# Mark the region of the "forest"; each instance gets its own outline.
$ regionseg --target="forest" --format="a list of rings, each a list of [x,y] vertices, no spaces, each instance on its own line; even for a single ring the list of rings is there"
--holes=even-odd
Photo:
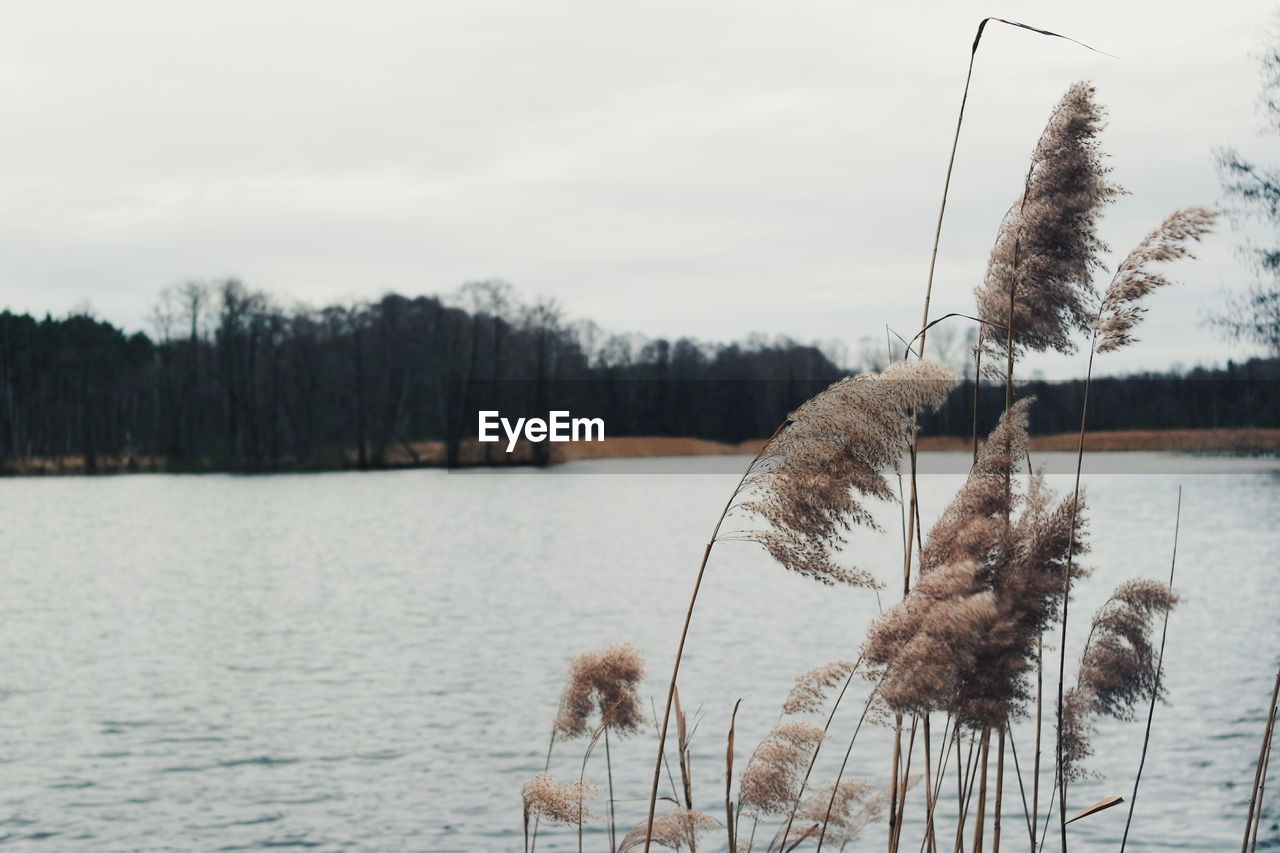
[[[843,375],[884,366],[871,351],[851,360],[785,339],[719,344],[608,334],[590,322],[569,323],[554,303],[523,304],[505,282],[472,282],[450,298],[388,294],[373,303],[319,308],[286,307],[235,279],[212,283],[189,283],[164,290],[152,315],[153,334],[130,332],[84,313],[59,318],[0,312],[0,472],[78,470],[277,471],[459,463],[458,446],[474,434],[476,409],[493,407],[516,415],[561,408],[606,420],[609,436],[689,436],[733,443],[767,437],[797,405]],[[1280,360],[1256,359],[1221,369],[1095,380],[1090,403],[1090,430],[1280,427]],[[1078,430],[1083,387],[1078,382],[1028,382],[1024,392],[1038,397],[1030,428],[1039,435]],[[971,363],[962,386],[922,423],[927,434],[968,436],[973,425],[974,390]],[[988,430],[1001,410],[1003,390],[984,384],[977,397],[979,430]],[[444,442],[444,459],[426,459],[422,443]],[[962,345],[952,355],[961,370],[968,356]]]

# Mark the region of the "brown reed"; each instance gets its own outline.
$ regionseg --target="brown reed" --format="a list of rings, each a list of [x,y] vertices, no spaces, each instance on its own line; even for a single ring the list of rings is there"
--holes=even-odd
[[[739,778],[739,806],[758,815],[784,814],[800,794],[799,785],[801,771],[807,764],[812,753],[825,737],[823,728],[805,721],[787,721],[774,728],[758,746]]]
[[[985,282],[976,292],[980,319],[1009,329],[1007,338],[983,334],[982,339],[990,351],[1008,355],[1007,348],[1069,353],[1074,351],[1073,332],[1088,331],[1093,297],[1090,275],[1102,266],[1101,256],[1108,247],[1097,235],[1097,225],[1103,206],[1123,191],[1107,180],[1097,137],[1104,124],[1104,111],[1096,104],[1094,87],[1084,83],[1073,84],[1056,106],[1032,154],[1024,191],[1003,220],[989,262]],[[1013,342],[1013,328],[1019,333]]]
[[[1076,524],[1075,507],[1079,501],[1090,394],[1095,355],[1119,349],[1135,341],[1131,333],[1146,310],[1137,303],[1158,288],[1171,283],[1163,274],[1150,268],[1152,264],[1166,262],[1192,256],[1185,244],[1191,240],[1200,240],[1209,230],[1217,214],[1204,208],[1186,208],[1171,215],[1156,229],[1145,237],[1118,268],[1100,303],[1091,327],[1092,335],[1086,373],[1079,431],[1073,499],[1072,530]],[[1066,635],[1069,615],[1071,570],[1065,574],[1062,600],[1057,717],[1059,731],[1063,731],[1065,712]],[[1062,739],[1058,737],[1056,785],[1065,792],[1066,784]],[[1059,802],[1059,820],[1062,850],[1066,852],[1066,804],[1064,796]],[[1068,551],[1068,568],[1072,563],[1075,553]]]
[[[643,660],[637,650],[629,644],[614,644],[596,652],[585,653],[572,660],[555,725],[557,733],[561,738],[575,738],[585,736],[592,731],[591,719],[602,719],[606,711],[611,711],[609,728],[620,734],[634,733],[642,729],[645,719],[637,690],[645,672]]]
[[[1092,355],[1127,345],[1142,313],[1137,301],[1167,281],[1148,266],[1186,256],[1185,244],[1206,232],[1214,214],[1198,207],[1177,212],[1142,242],[1121,266],[1099,304],[1089,281],[1104,248],[1095,228],[1101,207],[1121,191],[1107,180],[1095,139],[1103,119],[1090,87],[1077,83],[1058,105],[1035,150],[1023,193],[1004,220],[979,297],[981,349],[1005,355],[1006,411],[981,452],[965,485],[921,546],[919,580],[911,587],[912,540],[920,541],[915,476],[916,412],[943,400],[957,377],[929,363],[895,365],[881,374],[843,380],[799,408],[761,450],[730,497],[704,550],[678,644],[663,717],[647,820],[627,834],[622,849],[651,844],[695,848],[696,830],[717,822],[693,809],[686,722],[679,706],[677,678],[698,591],[725,518],[735,509],[754,514],[768,526],[733,536],[759,543],[785,568],[827,584],[878,587],[870,571],[846,564],[842,552],[854,527],[878,528],[870,502],[894,499],[885,474],[898,472],[904,450],[911,456],[911,508],[904,508],[904,599],[873,625],[863,650],[877,682],[866,707],[879,697],[897,714],[892,781],[870,805],[866,784],[841,781],[864,711],[834,785],[808,794],[807,780],[826,730],[792,720],[778,725],[762,743],[741,773],[736,811],[732,799],[735,706],[726,749],[726,816],[730,850],[741,853],[734,825],[745,808],[755,815],[790,813],[785,827],[769,846],[790,851],[810,838],[846,843],[854,807],[890,815],[890,851],[897,849],[918,717],[937,709],[971,736],[970,758],[961,768],[959,848],[970,798],[978,788],[974,851],[982,849],[991,728],[998,729],[994,844],[998,849],[1007,721],[1028,711],[1030,669],[1037,669],[1044,630],[1060,615],[1064,638],[1071,580],[1083,574],[1072,559],[1084,549],[1079,470],[1071,499],[1058,501],[1033,474],[1025,487],[1015,485],[1014,469],[1026,456],[1026,401],[1012,401],[1015,353],[1025,350],[1072,352],[1074,332],[1093,330]],[[1059,753],[1066,739],[1071,767],[1059,759],[1065,851],[1065,781],[1078,770],[1093,716],[1131,716],[1138,697],[1159,697],[1159,662],[1150,681],[1150,617],[1173,606],[1172,593],[1133,583],[1122,586],[1095,620],[1076,688],[1066,697],[1059,685]],[[684,805],[663,815],[654,814],[664,746],[673,705],[677,720]],[[784,707],[784,715],[819,710],[828,692],[853,670],[845,661],[802,675]],[[900,762],[901,714],[913,714],[911,742]],[[589,706],[585,689],[566,691],[565,709]],[[933,275],[932,260],[918,355],[923,356]],[[926,792],[929,845],[937,794]],[[787,836],[796,817],[803,822],[794,839]],[[939,758],[938,783],[951,749]],[[929,762],[928,719],[925,715],[925,756]],[[587,725],[566,723],[566,733]]]
[[[1163,672],[1163,659],[1167,635],[1169,610],[1164,610],[1160,643],[1156,659],[1155,688],[1152,690],[1144,733],[1143,746],[1135,778],[1120,849],[1120,853],[1124,851],[1133,817],[1139,787],[1147,755],[1156,704],[1161,694],[1161,679]],[[1180,529],[1182,490],[1179,486],[1177,503],[1175,511],[1175,521],[1168,587],[1172,591],[1177,555],[1178,538]]]
[[[734,756],[736,719],[742,700],[738,699],[735,703],[731,715],[726,746],[725,797],[726,829],[728,837],[728,850],[733,853],[737,850],[736,839],[736,825],[734,805],[732,799],[732,788],[734,769]]]
[[[649,800],[649,825],[654,819],[665,744],[680,666],[692,616],[706,568],[724,521],[745,489],[755,493],[756,499],[743,504],[744,509],[754,509],[774,526],[773,532],[744,534],[742,538],[757,540],[786,567],[829,584],[838,581],[864,586],[875,583],[865,572],[836,566],[831,551],[843,543],[842,533],[856,523],[872,521],[848,493],[868,488],[877,496],[889,491],[876,465],[889,464],[897,469],[906,439],[906,411],[940,404],[960,378],[952,370],[926,362],[895,366],[881,374],[841,380],[797,409],[760,450],[729,497],[703,552],[678,642],[659,734],[659,741]],[[853,478],[836,486],[832,474],[842,470]],[[893,427],[886,435],[879,432],[872,424]],[[855,442],[860,436],[870,441],[866,448]]]
[[[823,729],[823,739],[812,752],[799,787],[801,797],[808,788],[808,784],[826,735],[830,729],[836,713],[861,663],[861,658],[854,662],[838,661],[811,670],[800,677],[783,707],[783,714],[796,713],[819,710],[827,692],[839,680],[843,679],[843,685],[827,716]],[[793,804],[786,823],[781,832],[781,840],[778,844],[779,848],[785,847],[788,836],[800,805],[800,800],[798,796]]]
[[[1036,641],[1054,613],[1069,539],[1066,503],[1054,506],[1039,477],[1031,478],[1024,493],[1005,490],[1003,483],[1026,441],[1027,399],[1005,414],[985,444],[968,480],[932,530],[925,545],[921,577],[906,599],[872,624],[863,652],[872,672],[881,678],[880,693],[894,711],[921,714],[938,710],[954,715],[959,725],[983,729],[1020,714],[1031,693],[1025,677],[1034,665]],[[1022,513],[1008,522],[1001,518],[1020,504]]]
[[[609,796],[609,837],[614,837],[616,823],[611,754],[608,737],[611,729],[623,735],[634,733],[642,728],[644,721],[637,689],[644,674],[644,662],[636,649],[628,644],[613,644],[599,651],[584,653],[571,661],[569,675],[559,703],[559,710],[554,722],[544,772],[550,767],[551,753],[557,738],[567,740],[590,736],[591,740],[583,760],[584,773],[586,761],[598,740],[603,736],[605,746]],[[538,823],[535,819],[531,845],[536,845]]]
[[[766,521],[771,529],[746,533],[746,538],[759,542],[783,567],[824,583],[866,587],[879,586],[873,575],[864,569],[839,565],[835,552],[847,542],[845,535],[856,526],[880,529],[865,500],[891,501],[894,497],[884,472],[900,472],[901,458],[911,439],[911,412],[939,405],[960,379],[952,370],[931,362],[897,363],[879,374],[870,374],[839,381],[798,408],[761,457],[767,464],[748,481],[753,496],[740,506]]]
[[[530,850],[529,824],[531,816],[550,823],[580,825],[585,821],[598,816],[585,808],[585,802],[595,798],[598,790],[594,784],[580,780],[566,783],[558,782],[548,773],[540,773],[527,782],[522,789],[523,817],[525,836],[525,850]]]
[[[1264,789],[1267,766],[1273,740],[1277,715],[1277,703],[1280,696],[1280,671],[1278,669],[1268,709],[1253,782],[1251,788],[1249,805],[1241,851],[1245,853],[1252,835],[1256,843],[1256,821],[1260,822],[1262,806],[1261,795]]]
[[[882,790],[868,802],[868,796],[877,790],[875,785],[864,780],[848,780],[816,790],[798,804],[795,816],[802,824],[787,847],[789,828],[787,832],[780,830],[767,849],[788,852],[806,841],[818,838],[825,823],[828,827],[828,836],[832,842],[843,846],[855,840],[864,827],[882,815],[888,800],[887,790]]]
[[[1084,777],[1082,762],[1091,754],[1090,737],[1096,718],[1105,716],[1120,720],[1133,720],[1138,701],[1159,694],[1157,651],[1151,639],[1152,617],[1166,613],[1176,605],[1178,598],[1168,585],[1154,581],[1132,580],[1120,585],[1094,616],[1079,667],[1076,686],[1066,693],[1062,728],[1059,734],[1063,758],[1060,774],[1068,782]],[[1060,806],[1066,799],[1066,787],[1060,787]]]
[[[653,843],[676,850],[686,849],[695,850],[697,836],[700,831],[716,828],[718,824],[716,820],[708,815],[682,806],[677,806],[671,810],[656,816],[650,829],[647,822],[640,823],[624,836],[618,848],[618,853],[625,853],[643,845]]]
[[[831,689],[836,685],[846,681],[858,666],[858,661],[838,660],[810,670],[799,677],[783,705],[782,710],[784,714],[806,713],[821,710]]]

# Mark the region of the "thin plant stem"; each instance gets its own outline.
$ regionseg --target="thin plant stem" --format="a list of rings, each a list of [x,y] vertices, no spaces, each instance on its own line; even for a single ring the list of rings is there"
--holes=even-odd
[[[926,822],[925,839],[927,844],[932,838],[934,833],[933,810],[931,796],[932,787],[931,776],[931,741],[930,714],[926,712],[923,719],[924,771],[926,806]]]
[[[891,785],[889,803],[888,830],[888,847],[889,853],[893,852],[893,841],[897,824],[897,806],[901,753],[902,714],[898,712],[895,716],[894,737],[891,766]]]
[[[993,806],[993,825],[992,848],[993,853],[999,853],[1001,837],[1004,772],[1005,756],[1006,725],[1002,724],[999,729],[998,750],[997,756],[995,800]]]
[[[905,806],[911,763],[918,726],[919,718],[913,715],[909,741],[899,788],[897,808],[899,820],[890,838],[890,853],[896,853],[900,843],[902,828],[902,819],[905,814]]]
[[[1030,831],[1031,853],[1035,853],[1041,778],[1043,686],[1043,630],[1038,637],[1036,671],[1037,675],[1036,690],[1035,737],[1035,749],[1033,765],[1032,800],[1030,815]]]
[[[611,853],[616,852],[616,822],[614,788],[612,774],[610,744],[607,726],[604,733],[604,737],[609,797],[609,806],[610,820],[609,827],[610,849]]]
[[[973,849],[974,853],[981,853],[984,837],[987,796],[990,737],[991,733],[990,726],[984,726],[981,739],[978,764],[979,768],[979,786],[974,831]]]
[[[919,337],[918,358],[923,361],[925,351],[932,293],[942,230],[958,146],[978,48],[984,31],[989,19],[985,18],[978,25],[973,42],[947,166],[931,250]],[[911,508],[914,513],[916,506],[918,432],[913,412],[913,431],[911,449]],[[909,526],[906,538],[904,577],[904,598],[909,592],[909,579],[911,559],[911,534]],[[900,727],[901,718],[899,714],[895,730],[894,769],[893,785],[895,789],[898,783],[897,772],[897,755],[900,748]],[[894,828],[897,820],[895,795],[890,808],[890,851],[896,847]]]
[[[736,820],[731,795],[733,772],[736,716],[742,700],[738,699],[735,703],[731,716],[731,721],[727,737],[726,758],[725,802],[726,816],[726,829],[728,836],[728,853],[736,853],[736,841],[735,836]]]
[[[865,720],[879,688],[878,682],[867,698],[864,708],[851,736],[847,750],[841,763],[823,821],[816,850],[820,853],[824,844],[826,831],[839,789],[839,785],[861,728]]]
[[[1256,808],[1260,811],[1259,793],[1262,786],[1265,760],[1269,749],[1274,730],[1274,725],[1276,717],[1277,699],[1280,694],[1280,670],[1278,670],[1267,714],[1267,720],[1260,749],[1253,782],[1241,853],[1248,853],[1248,846]]]
[[[947,166],[931,252],[923,311],[922,329],[928,329],[930,305],[941,233],[958,146],[977,51],[988,19],[984,18],[979,24],[973,42],[959,111],[953,136],[953,140]],[[922,331],[919,353],[922,359],[925,347],[925,336]]]
[[[943,191],[935,227],[935,232],[931,252],[924,304],[922,328],[929,327],[929,310],[942,229],[953,171],[977,52],[987,24],[993,21],[1046,36],[1066,39],[1095,52],[1100,52],[1084,43],[1063,35],[1017,22],[995,17],[986,17],[979,21],[972,44],[962,97],[955,128],[944,181]],[[919,353],[923,359],[924,347],[924,334],[922,331]]]
[[[709,559],[723,523],[748,477],[774,438],[785,427],[785,423],[778,427],[768,441],[763,445],[747,468],[730,496],[715,525],[702,557],[696,577],[679,639],[668,688],[664,712],[660,727],[658,750],[649,798],[644,847],[644,853],[649,853],[652,840],[652,833],[665,746],[680,666],[694,610]]]
[[[540,821],[540,816],[535,816],[532,836],[529,835],[526,816],[526,824],[525,828],[526,842],[528,853],[534,853],[538,829]],[[550,736],[546,758],[544,764],[544,773],[548,772],[553,748],[556,739],[557,729],[553,726]]]
[[[584,843],[583,833],[584,813],[583,797],[579,796],[578,801],[577,830],[578,853],[583,853]],[[579,776],[579,783],[580,787],[585,777],[585,770],[588,760],[596,742],[596,737],[593,737],[584,753]]]
[[[918,515],[917,469],[917,447],[919,436],[917,421],[917,411],[912,411],[912,439],[910,447],[910,498],[907,512],[903,564],[903,600],[909,596],[911,585],[910,581],[913,551],[913,540],[916,535],[916,526]],[[895,714],[894,739],[891,767],[892,773],[888,821],[889,827],[889,853],[894,853],[896,832],[900,817],[898,800],[899,772],[901,756],[902,717],[900,712]],[[921,359],[923,351],[923,338],[921,344]]]
[[[965,773],[961,776],[960,791],[957,806],[959,810],[954,847],[954,853],[963,853],[963,835],[973,788],[973,776],[975,764],[975,746],[977,739],[976,735],[971,735],[968,754],[963,768],[957,768],[958,773],[963,769]]]
[[[1063,757],[1062,728],[1063,720],[1067,635],[1071,582],[1078,518],[1080,488],[1093,364],[1096,353],[1098,333],[1095,329],[1092,337],[1083,395],[1074,485],[1072,497],[1067,558],[1063,579],[1059,668],[1056,709],[1057,734],[1056,741],[1056,786],[1058,790],[1059,822],[1062,853],[1067,852],[1066,820],[1067,790]]]
[[[1274,741],[1274,730],[1276,715],[1273,710],[1272,717],[1272,737],[1268,739],[1258,791],[1258,798],[1259,806],[1255,813],[1250,846],[1250,853],[1256,853],[1257,843],[1257,838],[1262,816],[1262,805],[1265,801],[1265,788],[1269,767],[1269,763]]]
[[[835,715],[861,663],[862,658],[860,656],[851,670],[832,707],[823,729],[824,738],[819,741],[811,756],[799,789],[799,793],[790,811],[779,846],[780,850],[785,849],[787,839],[802,797],[807,787],[809,779],[815,764],[826,734],[830,729]]]
[[[980,331],[975,349],[975,367],[971,440],[973,460],[975,465],[978,457],[979,445],[978,433],[981,380],[982,335]]]
[[[1023,806],[1025,821],[1029,832],[1031,853],[1035,851],[1035,838],[1031,812],[1028,806],[1025,789],[1016,750],[1016,743],[1011,727],[1007,732],[1009,740],[1010,750],[1014,762],[1016,775],[1018,779],[1020,793]]]
[[[678,805],[679,801],[679,793],[669,763],[669,759],[664,755],[663,760],[669,785],[671,789],[671,797],[665,798]],[[654,706],[652,697],[650,697],[651,708],[656,732],[658,728],[656,706]]]
[[[944,779],[945,771],[956,739],[949,736],[950,717],[948,715],[941,741],[947,744],[946,748],[939,757],[934,784],[932,791],[926,791],[927,813],[928,825],[925,836],[921,844],[920,853],[925,853],[926,849],[931,853],[936,853],[936,833],[934,818],[937,803],[940,797],[940,792]]]
[[[1132,792],[1120,849],[1121,853],[1124,851],[1132,822],[1139,786],[1147,755],[1155,710],[1160,691],[1163,657],[1167,636],[1169,610],[1165,609],[1159,651],[1157,657],[1155,678],[1144,735],[1142,750]],[[1172,591],[1175,570],[1182,498],[1182,490],[1180,485],[1178,492],[1169,581],[1169,586]]]
[[[1057,780],[1055,775],[1055,783],[1052,789],[1044,824],[1042,825],[1040,841],[1038,849],[1043,850],[1047,839],[1047,833],[1050,823],[1058,791]]]

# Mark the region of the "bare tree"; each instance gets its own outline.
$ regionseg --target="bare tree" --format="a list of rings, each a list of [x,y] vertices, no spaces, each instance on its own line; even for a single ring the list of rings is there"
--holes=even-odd
[[[1229,339],[1264,346],[1272,356],[1280,357],[1280,246],[1259,246],[1247,244],[1242,249],[1260,279],[1243,293],[1229,296],[1223,308],[1208,314],[1207,322]],[[1229,147],[1217,152],[1216,159],[1223,190],[1229,200],[1229,212],[1238,223],[1251,220],[1264,222],[1268,228],[1280,230],[1280,168],[1245,157],[1235,149]],[[1273,24],[1270,42],[1260,55],[1263,84],[1259,101],[1268,135],[1280,135],[1280,29]]]

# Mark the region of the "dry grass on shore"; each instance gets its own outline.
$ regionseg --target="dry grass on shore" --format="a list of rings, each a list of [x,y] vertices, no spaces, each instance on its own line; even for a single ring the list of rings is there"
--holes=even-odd
[[[1166,451],[1253,453],[1280,453],[1280,429],[1241,428],[1208,430],[1127,430],[1087,433],[1085,451]],[[764,443],[763,439],[733,444],[690,438],[642,437],[614,437],[603,442],[559,444],[556,453],[558,461],[604,458],[642,458],[663,456],[755,454]],[[1029,449],[1039,452],[1076,452],[1079,439],[1078,432],[1030,437]],[[968,451],[971,446],[967,439],[947,436],[921,437],[919,445],[921,451]]]
[[[1121,451],[1280,454],[1280,429],[1243,428],[1203,430],[1125,430],[1087,433],[1085,447],[1088,452]],[[763,438],[734,444],[690,437],[622,436],[599,442],[576,442],[552,445],[551,460],[552,464],[589,459],[740,455],[755,455],[764,443]],[[465,466],[534,464],[533,446],[522,440],[509,456],[503,444],[483,444],[466,440],[459,449],[459,463]],[[445,465],[445,447],[442,441],[429,441],[388,448],[385,458],[371,468],[436,467]],[[5,461],[1,474],[22,476],[79,475],[87,473],[83,456],[64,456]],[[97,474],[150,473],[178,470],[157,458],[127,455],[98,457]],[[1076,452],[1079,435],[1075,433],[1030,437],[1029,448],[1037,452]],[[938,452],[970,450],[970,441],[959,437],[937,436],[920,438],[919,450]],[[355,451],[349,451],[344,463],[335,461],[333,469],[358,467]],[[300,470],[287,463],[276,470]],[[225,470],[213,465],[192,470]]]

